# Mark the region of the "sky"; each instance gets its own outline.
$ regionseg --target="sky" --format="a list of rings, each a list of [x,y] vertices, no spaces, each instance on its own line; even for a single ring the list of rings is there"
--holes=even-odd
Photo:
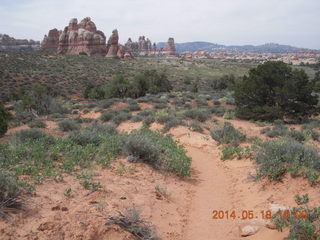
[[[244,45],[248,44],[257,45],[270,42],[314,49],[320,49],[320,0],[160,0],[73,0],[0,0],[0,33],[4,33],[16,38],[42,40],[44,35],[51,29],[56,28],[63,30],[71,18],[77,18],[79,21],[85,17],[91,17],[99,30],[103,31],[108,39],[113,29],[118,29],[121,43],[125,43],[130,36],[134,41],[143,34],[153,42],[164,42],[170,37],[174,37],[176,42],[206,41],[226,45]]]

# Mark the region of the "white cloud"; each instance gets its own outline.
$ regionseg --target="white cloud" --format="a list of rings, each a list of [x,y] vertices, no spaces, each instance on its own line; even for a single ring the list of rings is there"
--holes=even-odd
[[[320,24],[320,0],[314,0],[195,0],[164,0],[160,1],[142,0],[119,0],[115,1],[91,0],[22,0],[18,1],[0,0],[0,15],[3,19],[0,23],[0,32],[8,34],[18,38],[31,38],[39,40],[52,28],[63,29],[68,23],[71,18],[76,17],[80,20],[89,15],[97,26],[101,30],[108,36],[115,27],[119,30],[121,42],[125,42],[129,36],[136,40],[139,35],[145,35],[153,41],[166,41],[168,37],[175,37],[176,42],[195,41],[201,40],[225,44],[261,44],[267,42],[274,42],[312,48],[320,48],[320,33],[317,28]]]

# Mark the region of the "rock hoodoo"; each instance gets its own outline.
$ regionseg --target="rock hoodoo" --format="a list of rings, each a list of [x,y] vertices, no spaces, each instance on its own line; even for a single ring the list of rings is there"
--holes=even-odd
[[[111,58],[117,57],[121,58],[130,58],[131,56],[131,51],[126,49],[125,46],[119,44],[119,35],[117,29],[116,29],[112,31],[112,34],[109,39],[107,45],[107,52],[106,57]],[[126,57],[125,56],[126,54]]]
[[[68,26],[64,30],[59,36],[59,41],[57,51],[58,54],[85,54],[90,56],[95,55],[105,56],[106,52],[106,43],[105,45],[106,39],[104,34],[102,31],[98,31],[94,23],[88,16],[82,20],[79,24],[76,18],[71,19]]]
[[[173,56],[177,55],[174,41],[174,38],[169,38],[165,46],[162,51],[162,54],[168,56]]]

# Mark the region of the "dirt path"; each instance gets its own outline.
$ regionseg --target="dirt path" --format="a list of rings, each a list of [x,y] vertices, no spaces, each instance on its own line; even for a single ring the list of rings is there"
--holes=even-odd
[[[189,214],[189,219],[186,227],[184,239],[188,240],[201,239],[236,239],[234,235],[235,225],[231,220],[223,219],[225,220],[212,220],[212,213],[213,209],[220,210],[232,209],[232,194],[230,190],[231,183],[227,176],[224,172],[223,168],[219,167],[216,162],[219,158],[218,147],[211,149],[214,150],[210,153],[198,148],[190,146],[187,146],[188,155],[193,158],[192,167],[197,183],[196,183],[194,195],[190,205]]]

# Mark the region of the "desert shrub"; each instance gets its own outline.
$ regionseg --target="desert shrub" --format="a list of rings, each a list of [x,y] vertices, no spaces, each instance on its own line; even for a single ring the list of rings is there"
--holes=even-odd
[[[6,132],[8,128],[9,113],[7,112],[5,108],[0,101],[0,137],[4,135]]]
[[[230,75],[225,75],[221,77],[218,79],[212,81],[211,86],[214,90],[218,90],[231,89],[234,85],[236,80],[234,75],[232,74]]]
[[[141,211],[135,208],[131,208],[133,209],[128,209],[120,216],[110,216],[105,224],[105,225],[116,224],[120,226],[123,229],[129,232],[134,235],[137,239],[146,240],[158,240],[159,238],[155,229],[155,226],[141,219],[140,215]]]
[[[131,119],[132,115],[129,113],[122,111],[119,112],[113,117],[112,122],[118,125],[122,122],[126,121]]]
[[[54,140],[55,139],[51,136],[46,134],[40,130],[38,129],[25,129],[17,132],[12,136],[11,140],[14,142],[20,144],[29,141],[41,139],[48,140],[45,142],[53,142]]]
[[[0,216],[2,216],[9,210],[7,209],[21,207],[21,190],[18,182],[16,178],[11,174],[10,174],[2,169],[0,169]]]
[[[138,113],[137,115],[142,117],[146,117],[152,115],[153,112],[147,109],[146,109],[143,111]]]
[[[158,169],[164,169],[168,171],[172,171],[177,173],[181,176],[189,176],[190,170],[191,158],[186,156],[186,152],[182,146],[177,145],[170,135],[163,135],[158,132],[152,131],[144,127],[142,130],[136,131],[129,135],[124,146],[124,151],[129,155],[128,159],[133,160],[141,160],[148,163],[154,167]]]
[[[247,158],[251,156],[251,152],[250,147],[246,146],[245,148],[240,147],[242,146],[225,145],[222,149],[222,153],[221,160],[223,161],[228,159],[232,159],[235,157],[237,157],[237,159]]]
[[[288,65],[282,62],[267,62],[260,65],[256,68],[250,70],[248,77],[244,76],[243,80],[238,82],[235,86],[234,96],[236,105],[236,113],[237,117],[245,119],[262,120],[268,120],[283,119],[284,117],[297,119],[315,113],[315,107],[317,103],[317,97],[312,95],[313,85],[311,81],[309,81],[307,74],[302,70],[293,69]]]
[[[168,106],[166,104],[162,103],[157,103],[159,104],[155,104],[154,107],[156,109],[164,109]]]
[[[261,130],[262,135],[263,134],[266,134],[267,136],[272,138],[277,137],[285,136],[288,135],[288,127],[283,124],[277,124],[272,128],[268,127]]]
[[[115,113],[114,112],[116,111],[112,110],[108,110],[102,113],[100,118],[102,122],[103,121],[104,122],[112,120],[113,116],[114,118]]]
[[[211,136],[212,138],[222,144],[231,144],[229,143],[235,144],[244,141],[246,137],[245,134],[242,133],[236,129],[234,127],[231,123],[227,122],[225,122],[223,126],[218,126],[210,130]]]
[[[223,118],[226,119],[234,119],[235,117],[235,112],[232,110],[228,110],[224,113]]]
[[[47,124],[46,126],[46,123],[41,120],[37,119],[33,121],[28,124],[29,127],[32,128],[46,128]]]
[[[192,122],[188,124],[188,126],[189,130],[202,133],[204,131],[200,124],[196,122],[192,121]]]
[[[55,94],[49,87],[44,85],[38,84],[34,84],[31,91],[25,94],[22,98],[22,109],[25,111],[32,111],[32,110],[37,112],[37,114],[42,115],[56,113],[67,113],[68,111],[67,109],[62,106],[61,102],[54,98]]]
[[[206,110],[192,109],[188,110],[187,109],[184,113],[184,116],[190,119],[196,120],[202,122],[206,121],[207,120],[211,117],[210,113]]]
[[[18,122],[20,122],[24,124],[32,121],[36,118],[36,115],[33,113],[29,111],[25,111],[21,109],[23,108],[17,107],[15,109],[16,113],[14,117],[14,120]]]
[[[295,197],[295,201],[298,205],[307,204],[309,201],[309,195],[307,194],[303,194],[305,195],[296,195]]]
[[[50,117],[56,119],[66,118],[68,117],[64,114],[58,113],[57,113],[50,114]]]
[[[301,131],[305,138],[310,138],[314,140],[319,141],[320,137],[320,135],[318,131],[316,130],[320,128],[320,121],[314,120],[313,120],[308,123],[302,125]]]
[[[107,98],[123,98],[127,97],[138,98],[144,96],[148,93],[155,94],[162,92],[166,92],[171,91],[172,87],[167,77],[164,73],[159,74],[156,70],[147,70],[140,74],[134,76],[132,80],[128,80],[123,74],[117,74],[114,78],[105,88],[105,92],[104,96]]]
[[[156,116],[156,121],[159,123],[164,124],[162,123],[166,123],[173,119],[173,117],[169,115],[166,113],[166,114],[158,116],[157,118]]]
[[[266,134],[267,136],[272,138],[277,137],[290,137],[300,142],[305,141],[306,137],[306,134],[302,132],[298,131],[293,128],[292,127],[289,131],[288,127],[281,123],[276,123],[274,127],[270,128],[270,127],[265,128],[260,131],[262,134]]]
[[[258,165],[258,178],[267,177],[271,180],[277,181],[281,179],[286,172],[290,173],[293,177],[301,175],[307,178],[311,183],[315,183],[320,176],[320,159],[319,152],[311,147],[302,144],[292,139],[288,138],[271,141],[266,141],[261,144],[256,150],[255,156],[254,158]]]
[[[293,128],[291,128],[288,133],[288,136],[296,140],[297,141],[302,142],[306,140],[306,137],[304,133],[300,131],[298,131]]]
[[[160,154],[159,150],[154,142],[150,141],[150,138],[149,138],[142,133],[138,132],[139,133],[132,134],[127,137],[124,151],[138,160],[141,160],[147,162],[156,168],[160,168],[161,167],[163,163],[163,159],[160,158]]]
[[[197,107],[204,107],[208,106],[208,103],[206,99],[198,98],[197,98],[195,102],[196,102]]]
[[[59,129],[65,132],[72,131],[74,131],[80,129],[80,124],[75,121],[76,120],[70,119],[65,119],[67,120],[63,120],[58,123]]]
[[[132,117],[131,120],[133,122],[139,122],[143,121],[143,117],[139,116],[140,115],[136,115]]]
[[[214,115],[219,116],[221,117],[225,114],[226,110],[226,109],[220,106],[215,106],[210,109],[211,111],[211,113],[216,114]]]
[[[148,126],[149,126],[153,123],[155,122],[155,118],[152,116],[147,116],[143,121],[143,125]]]
[[[77,144],[80,145],[84,146],[90,144],[97,145],[97,146],[101,144],[105,139],[106,135],[108,137],[111,135],[116,135],[117,133],[116,127],[114,124],[104,125],[103,125],[99,123],[95,122],[83,130],[81,131],[74,131],[69,134],[68,138]]]
[[[242,159],[241,158],[242,147],[240,146],[231,146],[227,145],[223,147],[222,152],[221,160],[223,161],[229,159],[233,159],[235,155],[236,155],[238,159]]]
[[[286,227],[290,227],[289,235],[284,239],[291,240],[319,240],[318,222],[320,221],[320,207],[311,209],[306,206],[301,206],[299,207],[295,207],[291,210],[287,210],[287,217],[280,216],[284,214],[284,211],[278,211],[273,217],[272,221],[276,223],[276,230],[281,231]]]
[[[141,110],[140,106],[136,103],[132,103],[134,104],[130,104],[128,107],[128,110],[131,111],[137,111]]]
[[[83,108],[83,113],[86,114],[90,112],[90,110],[86,108],[84,110]]]
[[[183,125],[183,123],[180,119],[174,118],[173,118],[168,121],[166,123],[162,130],[162,132],[166,133],[167,132],[172,128],[178,126]]]

